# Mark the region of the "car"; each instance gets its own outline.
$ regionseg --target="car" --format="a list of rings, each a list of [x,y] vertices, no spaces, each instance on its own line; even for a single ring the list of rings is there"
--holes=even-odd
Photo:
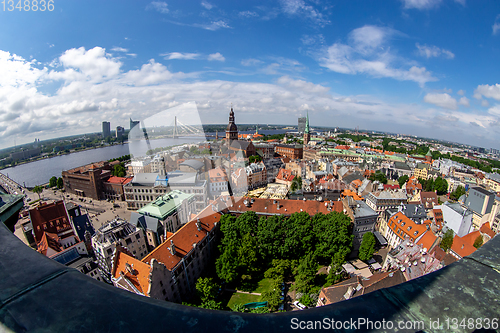
[[[292,303],[294,304],[293,305],[299,309],[302,310],[307,309],[307,307],[299,302],[300,301],[296,301]]]

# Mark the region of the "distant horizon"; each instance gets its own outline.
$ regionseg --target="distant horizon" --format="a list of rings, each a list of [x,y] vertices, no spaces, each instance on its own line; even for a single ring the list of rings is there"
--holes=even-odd
[[[397,133],[387,132],[375,130],[365,129],[359,129],[359,134],[371,134],[375,133],[385,135],[398,135],[406,137],[413,137],[417,139],[429,140],[433,140],[457,145],[462,145],[477,148],[491,149],[492,147],[477,146],[465,143],[464,143],[436,138],[426,137],[411,134]],[[66,138],[79,137],[87,135],[97,135],[102,134],[102,131],[95,132],[90,132],[68,136],[50,138],[38,141],[42,144],[47,141],[61,140]],[[298,125],[283,124],[243,123],[241,124],[237,124],[237,126],[256,126],[260,125],[267,126],[272,126],[293,127],[298,129]],[[335,127],[327,126],[315,126],[311,125],[311,129],[314,130],[314,128],[323,129],[332,129],[339,128],[340,130],[355,131],[355,128],[349,128],[334,126]],[[19,144],[19,145],[2,148],[1,147],[0,151],[2,151],[34,144],[34,142],[27,142],[29,143]],[[225,126],[228,124],[220,123],[213,123],[208,124],[202,124],[202,126],[208,125],[213,126]],[[160,126],[157,128],[168,127],[170,126]],[[111,129],[111,133],[116,130]],[[128,131],[131,129],[126,129],[124,130]],[[245,131],[251,131],[250,129]]]

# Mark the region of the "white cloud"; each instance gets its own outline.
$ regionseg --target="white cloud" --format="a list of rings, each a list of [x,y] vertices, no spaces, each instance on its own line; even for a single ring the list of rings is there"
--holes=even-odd
[[[257,59],[249,58],[250,59],[245,59],[241,61],[241,64],[244,66],[253,66],[258,65],[264,62],[261,62],[263,61]]]
[[[499,106],[498,104],[488,109],[488,113],[492,114],[493,115],[500,116],[500,104]]]
[[[248,18],[253,17],[258,17],[259,15],[259,14],[253,11],[243,11],[238,13],[239,16]]]
[[[473,97],[480,100],[483,96],[487,98],[492,98],[497,100],[500,101],[500,84],[497,84],[493,85],[480,85],[475,89]]]
[[[297,80],[293,79],[288,76],[283,76],[278,79],[277,83],[284,86],[306,92],[313,93],[324,93],[328,92],[330,88],[302,80]]]
[[[129,117],[142,119],[173,106],[192,101],[200,106],[198,110],[204,123],[226,123],[230,100],[234,103],[237,121],[241,123],[251,123],[258,119],[265,119],[269,123],[294,124],[297,117],[304,114],[303,110],[309,110],[312,126],[332,126],[370,128],[376,130],[393,131],[395,127],[401,132],[411,133],[460,141],[466,140],[474,135],[470,130],[471,122],[481,127],[481,134],[497,142],[500,137],[494,126],[500,119],[497,105],[487,112],[463,112],[453,108],[460,104],[443,98],[432,98],[431,94],[427,98],[449,109],[445,109],[412,104],[401,104],[387,103],[375,96],[343,96],[323,85],[286,75],[280,77],[273,83],[247,82],[233,82],[218,80],[183,80],[197,73],[171,73],[166,66],[152,59],[133,70],[113,69],[118,63],[100,47],[89,50],[71,49],[62,55],[77,54],[57,61],[62,64],[49,72],[37,68],[29,61],[17,56],[0,52],[0,73],[9,73],[8,77],[0,74],[1,87],[0,92],[0,145],[11,145],[16,137],[17,143],[32,142],[35,137],[43,139],[64,136],[68,133],[79,134],[100,131],[101,121],[110,120],[117,125],[127,125]],[[88,65],[88,59],[94,59],[107,73],[110,67],[113,74],[101,76],[107,80],[90,79],[96,76]],[[47,83],[57,85],[50,94],[37,89]],[[290,59],[280,59],[291,68],[302,66],[297,61]],[[17,68],[21,70],[9,72],[9,68]],[[276,64],[280,65],[279,59],[273,59]],[[207,55],[199,55],[204,60]]]
[[[84,47],[81,47],[77,49],[73,48],[66,51],[61,55],[59,59],[62,65],[70,70],[74,69],[80,72],[90,79],[93,80],[100,80],[113,77],[119,74],[122,63],[105,52],[105,49],[100,47],[95,47],[86,51]]]
[[[223,20],[220,20],[212,22],[208,25],[201,25],[202,28],[213,31],[217,30],[221,28],[230,28],[230,26]]]
[[[429,93],[424,97],[424,101],[428,103],[433,104],[440,107],[452,110],[456,110],[458,107],[456,99],[455,99],[448,94],[446,93]]]
[[[497,15],[496,19],[493,25],[492,26],[492,31],[493,35],[496,35],[500,30],[500,14],[498,15]]]
[[[459,90],[457,93],[458,95],[463,96],[465,95],[465,91],[463,90]]]
[[[418,50],[418,54],[421,56],[428,58],[434,57],[438,57],[442,56],[449,59],[453,59],[455,56],[451,51],[439,48],[440,47],[434,46],[421,45],[417,43],[416,42],[416,46]]]
[[[225,57],[221,54],[218,51],[217,53],[211,54],[209,55],[207,59],[210,61],[219,61],[223,62],[225,61]]]
[[[486,107],[490,106],[489,105],[489,102],[486,100],[482,100],[481,102],[481,106]]]
[[[114,47],[110,50],[117,52],[121,52],[125,53],[129,51],[128,49],[120,47]]]
[[[459,100],[459,104],[467,107],[470,107],[470,103],[469,99],[465,97],[461,97]]]
[[[411,8],[423,10],[424,9],[430,9],[439,6],[442,1],[443,0],[401,0],[404,4],[404,8],[407,9],[413,9]]]
[[[174,52],[170,52],[172,53],[161,54],[161,56],[164,56],[166,60],[175,60],[173,59],[180,60],[192,60],[196,59],[200,57],[200,54],[198,53],[188,53]]]
[[[393,78],[397,80],[403,80],[416,81],[421,87],[427,82],[438,80],[424,67],[420,67],[413,65],[409,62],[399,58],[393,53],[387,45],[388,41],[391,37],[400,33],[392,29],[373,26],[366,26],[354,30],[348,35],[349,43],[345,44],[338,42],[327,48],[319,58],[320,65],[338,73],[349,74],[367,74],[376,77],[386,77]],[[405,67],[395,68],[392,63],[410,63]]]
[[[166,81],[172,78],[173,74],[163,65],[154,61],[154,59],[150,59],[149,63],[143,65],[140,70],[133,70],[128,72],[124,77],[125,81],[129,81],[138,86],[151,85]]]
[[[202,6],[208,10],[210,10],[215,6],[211,4],[206,1],[202,1],[201,4]]]
[[[11,54],[7,52],[0,50],[0,87],[11,86],[22,86],[31,85],[38,81],[42,75],[46,73],[47,69],[45,68],[41,70],[34,66],[36,59],[29,62],[23,58],[15,54]]]
[[[169,12],[168,5],[166,2],[158,1],[153,1],[145,8],[148,10],[155,10],[163,14],[167,14]]]
[[[331,22],[326,17],[312,6],[306,4],[304,0],[280,0],[283,12],[289,15],[304,17],[311,20],[314,24],[323,27]]]

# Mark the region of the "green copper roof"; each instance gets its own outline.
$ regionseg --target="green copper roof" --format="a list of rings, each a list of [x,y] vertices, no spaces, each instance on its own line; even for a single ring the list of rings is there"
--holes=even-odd
[[[163,220],[175,212],[180,206],[184,200],[189,200],[195,196],[192,194],[187,194],[178,190],[174,190],[170,192],[159,197],[154,201],[139,209],[138,213],[149,216],[155,217],[159,219]]]
[[[311,132],[310,131],[309,126],[309,120],[308,113],[307,111],[306,121],[305,128],[304,132],[307,133]]]

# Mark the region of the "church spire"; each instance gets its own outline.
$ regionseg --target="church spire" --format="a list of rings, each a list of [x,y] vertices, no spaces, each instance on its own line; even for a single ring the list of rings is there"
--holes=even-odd
[[[308,144],[308,143],[310,140],[310,136],[309,119],[308,113],[307,111],[306,122],[305,127],[303,140],[304,144]]]
[[[308,110],[307,112],[306,121],[305,128],[304,132],[307,133],[311,132],[310,131],[309,126],[309,121]]]

